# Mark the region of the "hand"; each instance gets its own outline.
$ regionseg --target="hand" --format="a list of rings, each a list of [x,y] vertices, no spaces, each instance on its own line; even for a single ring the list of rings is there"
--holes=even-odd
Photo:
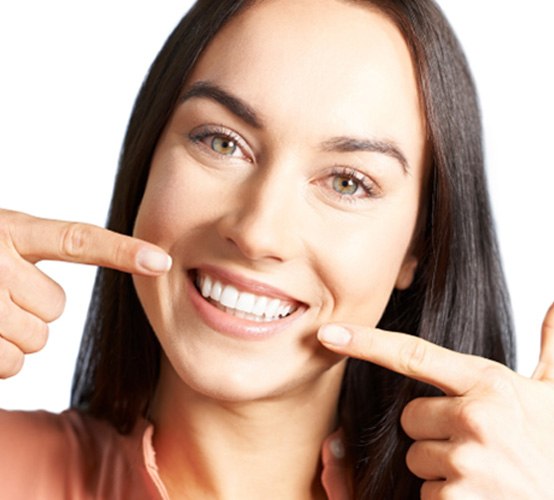
[[[25,354],[39,350],[45,345],[48,334],[47,324],[60,316],[65,305],[65,295],[61,287],[38,269],[34,264],[41,260],[58,260],[102,266],[127,272],[155,276],[161,274],[169,269],[171,261],[168,255],[156,246],[131,237],[121,235],[92,225],[41,219],[15,212],[0,210],[0,379],[15,375],[21,368]]]
[[[348,325],[326,325],[320,329],[318,337],[325,346],[335,352],[369,361],[417,380],[433,385],[446,393],[443,397],[413,399],[405,408],[401,417],[402,428],[414,441],[406,456],[408,468],[425,481],[420,494],[423,499],[550,499],[554,497],[554,304],[549,310],[543,323],[540,361],[532,378],[526,378],[495,362],[482,358],[451,351],[410,335]]]

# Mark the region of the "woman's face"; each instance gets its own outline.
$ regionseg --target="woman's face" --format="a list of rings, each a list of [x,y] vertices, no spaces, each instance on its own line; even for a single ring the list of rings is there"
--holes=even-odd
[[[262,1],[231,21],[216,37],[202,55],[156,148],[144,197],[136,220],[135,235],[160,245],[173,256],[173,269],[161,278],[134,277],[139,297],[165,352],[165,371],[198,392],[228,401],[242,401],[290,394],[340,379],[343,364],[319,346],[315,331],[324,323],[341,321],[376,326],[393,289],[409,287],[417,261],[411,249],[420,201],[425,158],[425,129],[410,54],[397,28],[381,14],[362,5],[331,0]]]

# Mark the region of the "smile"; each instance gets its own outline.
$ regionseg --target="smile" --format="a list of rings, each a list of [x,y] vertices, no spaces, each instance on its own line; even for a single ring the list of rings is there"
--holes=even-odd
[[[228,314],[241,318],[257,322],[272,322],[287,317],[298,309],[298,304],[278,298],[262,295],[252,293],[248,291],[241,290],[231,284],[226,284],[215,277],[203,272],[199,272],[195,280],[196,287],[203,297],[213,305]]]

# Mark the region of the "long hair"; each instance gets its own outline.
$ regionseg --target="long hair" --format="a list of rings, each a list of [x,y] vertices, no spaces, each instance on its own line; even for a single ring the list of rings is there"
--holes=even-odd
[[[481,121],[475,89],[464,55],[446,19],[432,0],[351,0],[378,8],[398,26],[411,52],[426,120],[431,161],[424,216],[418,238],[419,266],[412,286],[404,291],[394,291],[378,327],[413,334],[457,351],[475,354],[514,366],[514,345],[508,295],[502,272],[487,192],[483,161]],[[138,418],[145,415],[159,376],[160,346],[141,307],[129,274],[100,268],[96,280],[73,383],[72,406],[109,421],[121,432],[129,432]],[[122,150],[107,227],[124,234],[130,234],[145,188],[153,152],[186,80],[203,49],[227,21],[252,2],[245,0],[199,0],[174,30],[154,62],[136,100]],[[410,441],[399,426],[401,410],[414,397],[439,394],[435,389],[362,361],[349,359],[339,404],[340,421],[346,436],[356,498],[418,499],[421,481],[408,471],[404,460]]]

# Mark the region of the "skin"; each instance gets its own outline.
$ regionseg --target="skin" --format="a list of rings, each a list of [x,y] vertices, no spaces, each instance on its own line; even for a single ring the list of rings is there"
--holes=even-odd
[[[417,260],[411,251],[425,161],[424,130],[408,53],[396,29],[377,13],[341,2],[325,1],[325,8],[313,9],[314,0],[288,3],[285,17],[278,1],[265,2],[229,24],[206,51],[186,87],[207,79],[240,96],[264,118],[265,128],[250,127],[220,105],[207,98],[192,98],[176,110],[158,146],[135,233],[149,243],[85,224],[46,220],[0,210],[0,377],[17,374],[25,354],[42,348],[47,338],[47,324],[63,312],[64,291],[34,266],[38,260],[51,259],[105,266],[133,273],[139,295],[165,351],[161,382],[152,410],[156,425],[155,445],[162,478],[174,498],[185,484],[193,498],[322,497],[317,466],[322,438],[335,426],[334,410],[345,355],[362,358],[443,389],[444,398],[414,400],[405,409],[400,424],[415,441],[406,458],[412,472],[425,480],[421,498],[551,498],[549,475],[554,463],[551,416],[554,410],[554,307],[546,315],[539,368],[530,380],[490,361],[452,352],[410,336],[374,329],[392,288],[409,286]],[[229,267],[236,273],[276,286],[307,304],[307,309],[285,334],[256,343],[222,336],[202,323],[182,292],[188,269],[206,264]],[[337,164],[372,170],[368,173],[382,189],[382,196],[344,204],[335,195],[328,167]],[[376,153],[330,153],[321,149],[322,140],[343,135],[385,137],[401,147],[410,167],[405,175],[395,159]],[[193,143],[186,137],[208,120],[231,128],[245,139],[247,158],[217,159],[209,153],[211,142]],[[239,42],[241,58],[225,48]],[[355,56],[363,49],[367,65]],[[275,85],[286,77],[287,86]]]
[[[444,398],[416,398],[405,407],[401,419],[402,428],[414,441],[407,455],[407,465],[412,472],[425,480],[420,494],[423,499],[554,498],[550,477],[554,460],[552,441],[554,398],[554,303],[548,311],[543,323],[541,352],[538,366],[531,379],[524,377],[497,363],[479,357],[456,353],[417,338],[403,334],[366,329],[351,325],[331,325],[323,327],[318,334],[320,340],[329,348],[336,352],[370,361],[412,378],[435,386],[444,392]]]
[[[25,354],[36,352],[43,348],[48,339],[48,325],[62,314],[65,304],[65,295],[63,289],[34,265],[41,260],[54,260],[104,266],[123,271],[151,276],[165,272],[171,265],[171,257],[154,245],[88,224],[42,219],[24,214],[0,209],[0,309],[0,379],[16,375],[22,368]]]
[[[282,1],[263,2],[232,21],[206,49],[184,89],[185,96],[206,82],[243,101],[259,118],[257,127],[212,97],[195,95],[178,104],[157,147],[133,234],[163,247],[174,259],[171,271],[156,280],[135,277],[135,284],[140,300],[164,350],[160,386],[151,411],[157,426],[155,445],[164,480],[171,492],[190,490],[192,484],[218,498],[259,498],[264,492],[273,497],[278,483],[282,498],[304,498],[303,490],[319,496],[319,485],[311,486],[323,439],[336,427],[336,408],[345,362],[327,352],[316,340],[318,326],[333,321],[350,321],[375,327],[394,287],[409,287],[417,261],[411,247],[417,219],[426,160],[425,130],[410,54],[397,28],[381,14],[363,7],[334,1],[306,0],[284,5]],[[198,313],[187,292],[190,272],[207,266],[276,287],[305,305],[303,313],[282,332],[261,340],[246,340],[222,334]],[[396,155],[374,151],[339,151],[329,145],[344,137],[385,142],[398,149]],[[354,170],[371,188],[368,194],[357,180],[354,194],[342,194],[333,183],[347,180],[344,169]],[[240,145],[237,149],[221,147],[228,134]],[[243,458],[245,447],[253,460]],[[253,478],[261,478],[254,490]]]
[[[155,153],[144,198],[137,217],[134,234],[167,250],[175,260],[171,272],[156,281],[135,279],[138,295],[178,378],[197,391],[218,399],[241,402],[283,395],[319,378],[329,367],[329,358],[316,342],[315,332],[322,323],[344,320],[375,326],[395,285],[409,286],[416,261],[410,250],[417,217],[425,159],[424,127],[409,52],[395,27],[380,15],[366,9],[329,0],[323,9],[314,9],[314,1],[300,1],[284,10],[282,2],[274,1],[254,7],[223,30],[206,50],[185,87],[184,94],[198,82],[208,82],[243,100],[263,121],[263,126],[257,129],[232,114],[225,106],[207,97],[192,97],[178,106],[168,124]],[[186,298],[187,271],[213,266],[278,288],[307,305],[307,310],[286,332],[260,343],[237,341],[211,331]],[[326,152],[321,144],[342,136],[387,139],[398,145],[409,162],[408,174],[394,157],[376,152]],[[330,184],[337,178],[330,172],[336,164],[354,169],[370,181],[376,195],[366,195],[361,187],[355,196],[340,195]],[[213,124],[240,137],[242,149],[227,156],[214,151],[211,142],[216,134],[196,143],[189,137]],[[363,63],[358,55],[365,50]],[[242,47],[234,52],[226,47]]]

